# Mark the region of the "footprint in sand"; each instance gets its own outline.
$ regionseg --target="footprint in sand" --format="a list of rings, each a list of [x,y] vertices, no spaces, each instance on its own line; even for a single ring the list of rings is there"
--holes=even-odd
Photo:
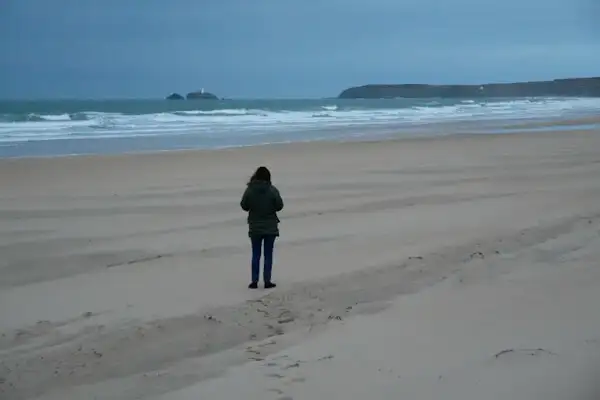
[[[276,341],[272,340],[264,343],[260,343],[253,346],[248,346],[246,349],[246,353],[250,353],[254,355],[248,358],[255,361],[260,361],[264,360],[264,358],[259,356],[263,355],[262,354],[260,349],[268,346],[275,345]]]
[[[305,377],[299,376],[295,373],[291,373],[292,376],[289,376],[290,371],[287,370],[299,368],[302,361],[297,361],[290,364],[284,365],[280,365],[275,362],[271,362],[265,365],[272,368],[277,367],[279,368],[281,372],[272,372],[264,375],[266,376],[264,377],[276,379],[279,385],[287,386],[292,385],[298,383],[303,383],[307,380]],[[278,388],[272,388],[268,390],[281,395],[285,392]],[[292,398],[290,397],[286,397],[284,396],[279,399]]]
[[[527,356],[555,355],[557,354],[542,348],[521,349],[517,348],[515,349],[507,349],[499,352],[494,355],[494,359],[505,358],[511,356],[513,357],[518,355]]]
[[[289,396],[281,396],[283,397],[278,397],[277,400],[293,400],[293,397]],[[284,392],[278,389],[269,389],[269,391],[273,392],[279,395],[282,395]]]

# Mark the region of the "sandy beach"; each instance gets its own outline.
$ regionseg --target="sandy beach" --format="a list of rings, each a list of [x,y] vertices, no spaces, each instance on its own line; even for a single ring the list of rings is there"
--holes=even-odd
[[[596,399],[600,393],[595,387],[600,368],[600,130],[493,135],[468,135],[356,143],[302,143],[210,151],[184,151],[129,155],[7,159],[0,161],[0,399],[243,399],[247,400],[382,399]],[[268,165],[285,202],[275,254],[275,290],[248,291],[250,252],[245,216],[238,204],[247,179],[258,165]]]

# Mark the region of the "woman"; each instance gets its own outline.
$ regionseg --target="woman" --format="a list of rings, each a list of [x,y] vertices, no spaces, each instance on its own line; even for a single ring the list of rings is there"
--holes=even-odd
[[[242,209],[248,213],[249,236],[252,244],[251,281],[249,288],[255,290],[258,286],[261,252],[264,243],[264,267],[263,276],[265,289],[272,288],[276,286],[271,279],[274,243],[279,234],[278,226],[279,222],[277,212],[283,210],[283,200],[277,188],[272,184],[270,171],[262,165],[255,172],[248,183],[240,203]]]

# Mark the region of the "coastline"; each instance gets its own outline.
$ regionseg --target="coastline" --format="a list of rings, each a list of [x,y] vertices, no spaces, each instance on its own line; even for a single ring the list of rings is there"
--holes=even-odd
[[[478,133],[348,142],[310,142],[215,150],[180,150],[155,153],[0,159],[0,250],[4,256],[0,263],[0,393],[14,399],[112,398],[195,399],[325,398],[325,393],[356,399],[359,384],[377,398],[396,399],[399,392],[411,397],[476,395],[502,399],[504,386],[516,388],[510,393],[518,398],[544,379],[576,379],[572,374],[600,357],[597,347],[599,286],[597,259],[600,250],[599,165],[600,134],[598,130],[547,131],[514,134]],[[260,164],[269,166],[285,200],[274,271],[277,288],[273,291],[247,291],[249,249],[245,218],[238,205],[247,177]],[[545,353],[493,356],[506,349],[539,348],[561,355],[553,358]],[[471,379],[480,378],[480,385],[467,386]]]
[[[548,131],[565,132],[588,130],[600,130],[600,118],[584,116],[577,118],[557,118],[551,119],[543,118],[529,119],[524,121],[504,119],[481,121],[464,121],[429,123],[399,128],[390,127],[388,133],[378,133],[372,139],[366,136],[358,137],[310,139],[240,145],[233,145],[217,147],[188,147],[168,149],[139,150],[135,151],[117,151],[94,153],[79,153],[65,154],[0,156],[0,160],[68,158],[73,157],[102,157],[146,155],[168,153],[205,152],[224,151],[249,148],[272,147],[277,148],[284,146],[315,143],[319,144],[336,143],[362,143],[405,140],[420,140],[451,136],[500,135],[533,133],[540,134]]]
[[[587,128],[582,125],[577,126],[575,121],[596,118],[600,109],[600,99],[586,98],[525,98],[487,99],[470,99],[318,100],[239,100],[208,102],[128,101],[48,101],[29,104],[8,103],[0,106],[0,158],[152,152],[187,149],[211,149],[312,141],[348,141],[381,139],[393,137],[441,135],[451,133],[505,131],[504,125],[524,123],[556,125],[556,121],[572,120],[569,129]]]

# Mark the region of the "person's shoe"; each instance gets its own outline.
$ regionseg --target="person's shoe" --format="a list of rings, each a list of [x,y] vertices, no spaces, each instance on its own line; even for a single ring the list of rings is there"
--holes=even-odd
[[[276,284],[272,282],[265,282],[265,286],[264,284],[265,289],[275,288],[276,286]]]
[[[257,289],[258,287],[258,283],[256,282],[251,282],[248,287],[250,289]]]

